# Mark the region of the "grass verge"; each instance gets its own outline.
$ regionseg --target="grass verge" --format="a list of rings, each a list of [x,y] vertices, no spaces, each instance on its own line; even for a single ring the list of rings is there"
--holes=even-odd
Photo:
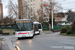
[[[60,33],[60,35],[66,35],[71,36],[75,36],[75,34],[72,34]]]

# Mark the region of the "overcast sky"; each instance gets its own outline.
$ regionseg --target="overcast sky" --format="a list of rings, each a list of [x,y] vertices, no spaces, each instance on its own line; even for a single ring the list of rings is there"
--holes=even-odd
[[[2,0],[3,6],[3,16],[7,16],[8,14],[8,9],[5,7],[8,5],[8,1],[10,0]],[[12,0],[13,2],[14,3],[15,3],[19,0]]]
[[[75,11],[75,0],[55,0],[60,3],[63,8],[64,9],[66,9],[61,11],[63,12],[67,12],[69,10],[67,9],[72,9],[72,11]],[[3,6],[3,14],[5,17],[8,13],[8,9],[7,11],[6,5],[7,5],[9,0],[2,0]],[[14,3],[18,1],[16,0],[12,0]],[[43,0],[46,1],[48,0]]]

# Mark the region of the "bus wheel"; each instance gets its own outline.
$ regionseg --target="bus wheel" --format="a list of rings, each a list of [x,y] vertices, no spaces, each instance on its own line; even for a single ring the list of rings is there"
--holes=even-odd
[[[18,40],[22,38],[18,37]]]
[[[33,39],[33,37],[30,38]]]

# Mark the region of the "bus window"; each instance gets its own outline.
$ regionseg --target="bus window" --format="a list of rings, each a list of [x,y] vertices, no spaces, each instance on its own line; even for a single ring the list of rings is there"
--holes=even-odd
[[[38,24],[38,28],[41,29],[41,24]]]
[[[17,30],[15,31],[31,31],[33,27],[32,24],[32,22],[26,21],[28,22],[22,21],[21,22],[17,22],[16,25]]]
[[[38,25],[35,25],[35,31],[38,31]]]

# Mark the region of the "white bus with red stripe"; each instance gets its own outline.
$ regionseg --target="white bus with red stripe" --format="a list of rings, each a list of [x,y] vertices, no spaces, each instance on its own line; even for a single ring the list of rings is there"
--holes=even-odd
[[[35,34],[39,34],[42,33],[42,24],[38,22],[33,22],[34,28],[34,32]]]
[[[33,39],[34,35],[33,22],[32,23],[31,19],[18,19],[20,20],[16,20],[15,23],[14,21],[15,27],[16,32],[15,30],[15,36],[19,38],[24,37],[32,37]]]

